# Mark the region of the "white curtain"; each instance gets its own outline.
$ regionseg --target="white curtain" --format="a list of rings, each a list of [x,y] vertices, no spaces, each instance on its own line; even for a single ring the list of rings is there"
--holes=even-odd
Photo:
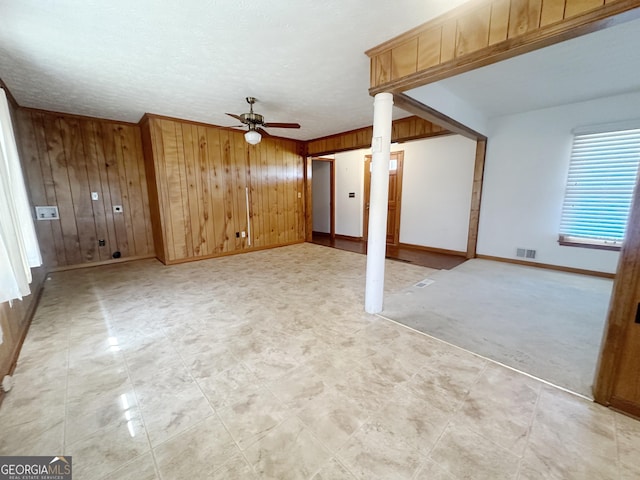
[[[42,261],[40,253],[18,154],[10,116],[9,107],[5,91],[0,87],[0,303],[22,298],[30,293],[29,285],[32,279],[30,268],[41,265]]]

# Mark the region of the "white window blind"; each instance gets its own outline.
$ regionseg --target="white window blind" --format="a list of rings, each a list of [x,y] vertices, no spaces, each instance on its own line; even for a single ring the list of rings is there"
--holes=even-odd
[[[640,159],[640,128],[597,133],[576,134],[574,138],[560,228],[560,240],[616,246],[622,243],[632,200]]]

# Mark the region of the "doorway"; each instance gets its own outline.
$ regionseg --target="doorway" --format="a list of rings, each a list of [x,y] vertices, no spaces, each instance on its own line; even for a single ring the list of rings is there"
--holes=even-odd
[[[312,158],[312,231],[313,235],[329,236],[333,240],[335,237],[335,209],[334,205],[335,191],[335,167],[333,158]]]
[[[390,153],[389,176],[389,192],[387,222],[387,245],[397,246],[399,243],[402,184],[403,168],[404,150]],[[372,155],[365,155],[364,182],[364,195],[363,238],[366,242],[368,238],[369,209],[370,199],[371,167]]]

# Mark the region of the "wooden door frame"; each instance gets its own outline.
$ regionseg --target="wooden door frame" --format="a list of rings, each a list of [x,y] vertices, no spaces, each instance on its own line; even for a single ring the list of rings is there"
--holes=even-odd
[[[397,177],[398,183],[396,195],[396,213],[397,219],[394,231],[394,243],[389,245],[397,246],[399,243],[399,239],[401,219],[400,214],[401,211],[402,197],[403,167],[404,159],[404,150],[392,151],[390,155],[397,155],[398,157]],[[370,194],[370,177],[371,173],[367,166],[373,156],[369,154],[365,156],[364,168],[363,211],[363,240],[366,241],[368,237],[368,206]]]
[[[313,195],[312,188],[313,166],[313,161],[317,161],[328,162],[330,165],[330,238],[335,240],[335,162],[335,158],[321,157],[308,157],[308,196],[309,200],[308,217],[308,223],[310,226],[310,233],[311,239],[307,238],[307,241],[311,241],[313,230]]]

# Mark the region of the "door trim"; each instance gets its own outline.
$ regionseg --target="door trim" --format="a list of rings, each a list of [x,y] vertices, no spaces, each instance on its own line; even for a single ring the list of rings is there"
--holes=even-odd
[[[396,206],[396,215],[397,219],[394,231],[393,243],[386,244],[396,246],[400,243],[399,238],[401,219],[402,187],[403,177],[403,170],[404,150],[391,152],[390,156],[390,160],[395,158],[397,161],[397,175]],[[363,240],[367,242],[368,236],[368,207],[370,195],[370,170],[368,166],[372,159],[372,155],[365,155],[364,170],[363,224]]]
[[[330,233],[329,231],[331,239],[335,239],[336,234],[335,231],[335,158],[319,157],[310,157],[310,162],[309,162],[311,173],[311,177],[312,179],[313,161],[329,162],[330,166]],[[310,198],[311,200],[309,211],[310,224],[313,225],[313,219],[312,215],[313,203],[312,181],[309,181],[309,188],[311,192]]]

